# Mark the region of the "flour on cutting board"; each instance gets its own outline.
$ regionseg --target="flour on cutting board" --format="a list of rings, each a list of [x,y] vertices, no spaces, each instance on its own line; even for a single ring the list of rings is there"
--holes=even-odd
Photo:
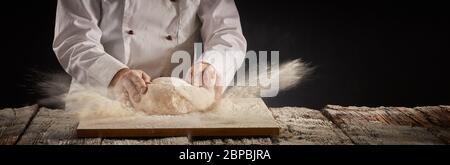
[[[259,107],[264,105],[254,99],[228,100],[229,99],[222,100],[221,105],[207,112],[196,112],[178,115],[146,115],[138,114],[129,116],[102,118],[95,118],[95,120],[91,120],[87,118],[82,119],[82,125],[80,127],[85,127],[90,128],[94,125],[96,129],[108,129],[112,128],[117,129],[144,128],[148,129],[155,128],[224,128],[232,126],[235,128],[244,128],[249,126],[256,127],[272,127],[276,125],[270,112],[266,107]]]
[[[80,120],[87,121],[95,121],[96,125],[103,122],[106,124],[112,124],[111,120],[113,120],[125,127],[129,125],[133,125],[133,121],[148,121],[148,127],[161,127],[170,123],[171,127],[181,126],[180,127],[188,125],[197,127],[225,124],[223,125],[241,123],[245,124],[258,123],[264,123],[264,121],[271,121],[272,115],[267,111],[261,111],[261,109],[265,109],[265,107],[259,107],[264,104],[255,101],[255,98],[241,99],[224,98],[212,108],[208,111],[198,111],[184,114],[174,115],[159,115],[155,114],[151,115],[141,111],[137,111],[133,108],[127,107],[117,101],[112,100],[95,92],[91,92],[83,91],[84,92],[75,93],[67,97],[67,110],[77,110]],[[120,122],[120,120],[128,121],[126,122]]]

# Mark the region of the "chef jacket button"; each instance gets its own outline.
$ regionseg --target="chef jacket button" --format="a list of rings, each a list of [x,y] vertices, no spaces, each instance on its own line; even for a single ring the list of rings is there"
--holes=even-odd
[[[168,40],[172,40],[174,38],[170,35],[167,35],[165,38]]]
[[[132,30],[130,30],[126,32],[130,35],[133,35],[134,33],[134,31]]]

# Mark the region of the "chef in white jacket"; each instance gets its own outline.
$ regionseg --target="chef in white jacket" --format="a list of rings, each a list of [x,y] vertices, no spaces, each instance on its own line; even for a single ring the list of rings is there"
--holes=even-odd
[[[79,84],[113,89],[122,97],[139,101],[141,94],[145,93],[146,86],[154,78],[165,76],[169,76],[173,66],[170,61],[172,54],[177,51],[186,51],[193,55],[194,49],[194,43],[199,42],[203,43],[201,58],[194,60],[192,67],[197,69],[190,69],[196,72],[203,73],[204,77],[188,76],[186,80],[195,85],[194,80],[204,82],[196,85],[207,88],[214,88],[218,97],[224,90],[225,86],[230,83],[236,71],[243,62],[246,49],[246,41],[242,33],[238,12],[233,0],[58,0],[53,48],[61,65],[72,77],[72,84]],[[243,52],[229,54],[226,51]]]

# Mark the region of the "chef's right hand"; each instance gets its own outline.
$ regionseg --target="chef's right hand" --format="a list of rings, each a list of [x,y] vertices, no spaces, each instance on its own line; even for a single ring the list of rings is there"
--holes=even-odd
[[[115,98],[120,100],[121,101],[125,102],[129,100],[129,99],[133,99],[134,102],[140,102],[141,98],[141,95],[145,94],[145,93],[147,89],[147,85],[151,80],[150,76],[141,70],[136,70],[125,68],[118,71],[113,78],[110,83],[109,88],[112,89],[113,95]]]

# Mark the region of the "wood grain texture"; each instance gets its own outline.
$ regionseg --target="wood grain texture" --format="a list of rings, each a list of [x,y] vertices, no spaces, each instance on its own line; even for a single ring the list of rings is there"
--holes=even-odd
[[[270,108],[275,118],[278,122],[281,127],[281,131],[280,135],[278,139],[278,144],[288,144],[293,145],[302,144],[352,144],[351,140],[338,128],[330,121],[326,117],[322,115],[320,111],[305,108],[293,107],[285,107],[281,108]]]
[[[187,137],[168,137],[166,138],[157,138],[137,139],[103,139],[101,144],[104,145],[189,145],[190,143]]]
[[[321,111],[304,108],[294,107],[270,108],[277,123],[281,128],[278,138],[256,137],[245,138],[241,137],[191,137],[141,138],[137,139],[97,138],[77,138],[76,131],[78,120],[75,113],[62,110],[43,108],[38,109],[37,105],[13,109],[11,108],[0,110],[0,144],[70,144],[135,145],[240,145],[299,144],[417,144],[450,144],[450,106],[431,106],[410,108],[400,107],[378,107],[374,108],[350,106],[346,107],[330,105]]]
[[[253,98],[234,99],[231,106],[226,109],[216,110],[209,112],[182,115],[160,116],[137,116],[88,120],[81,120],[77,130],[78,137],[93,137],[120,138],[157,137],[180,136],[188,136],[192,137],[203,136],[208,136],[215,137],[224,136],[228,137],[235,136],[278,136],[279,128],[266,105],[261,99]]]
[[[197,138],[191,139],[191,144],[196,145],[269,145],[273,144],[271,138],[263,137],[251,137],[241,138],[237,137],[235,138]]]
[[[351,107],[345,107],[333,105],[329,105],[323,110],[323,114],[325,115],[342,129],[347,136],[356,144],[443,144],[444,142],[432,134],[425,125],[431,126],[429,121],[421,116],[420,112],[414,109],[398,107],[380,107],[374,108],[349,106]]]
[[[37,111],[39,106],[35,105],[31,105],[33,106],[28,106],[20,108],[9,108],[0,110],[0,145],[13,145],[17,142],[21,135],[28,125],[30,121]]]
[[[413,109],[421,113],[421,117],[425,119],[429,122],[422,125],[427,128],[431,133],[443,141],[447,144],[450,144],[450,106],[429,106],[425,107],[417,107]]]
[[[56,109],[40,108],[39,112],[36,115],[18,143],[19,145],[38,144],[101,144],[101,138],[76,138],[76,129],[78,122],[77,118],[75,113]]]

